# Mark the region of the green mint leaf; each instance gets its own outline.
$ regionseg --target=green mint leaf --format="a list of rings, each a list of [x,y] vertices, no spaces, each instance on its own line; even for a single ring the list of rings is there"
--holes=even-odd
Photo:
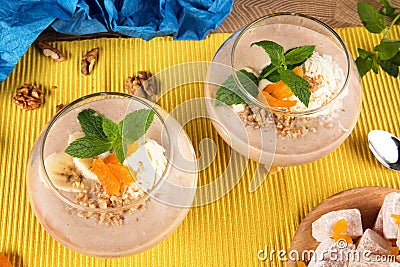
[[[366,59],[370,58],[375,57],[375,53],[359,48],[357,50],[359,55],[362,59]]]
[[[126,157],[127,148],[126,144],[123,143],[122,138],[123,137],[119,137],[114,140],[113,145],[114,151],[119,162],[122,164]]]
[[[216,94],[216,100],[215,105],[220,106],[224,104],[228,106],[238,104],[245,104],[247,99],[240,89],[238,85],[233,76],[234,75],[229,75],[227,79],[221,85]],[[257,87],[258,78],[252,73],[245,70],[240,70],[236,72],[237,78],[241,84],[253,97],[257,97],[258,93],[258,85]]]
[[[265,78],[274,83],[275,83],[281,80],[279,72],[276,70],[270,74],[266,77]],[[269,64],[269,65],[265,67],[262,71],[260,75],[260,77],[262,77],[270,71],[275,67],[273,64]]]
[[[396,15],[395,12],[398,9],[393,6],[392,5],[388,0],[380,0],[380,1],[383,5],[379,12],[381,14],[392,18]]]
[[[263,69],[260,75],[260,77],[266,78],[267,79],[272,82],[275,83],[281,80],[280,74],[279,74],[278,70],[273,71],[272,73],[265,77],[263,77],[275,67],[274,65],[270,64]],[[297,64],[291,65],[287,65],[287,69],[292,70],[296,67],[301,65],[305,62],[304,61]]]
[[[360,75],[362,77],[372,69],[375,73],[378,73],[378,65],[376,55],[374,52],[372,52],[359,48],[358,47],[358,52],[359,56],[356,60],[355,62]]]
[[[121,136],[119,128],[121,128],[115,122],[110,119],[104,117],[103,120],[102,125],[103,131],[108,139],[110,140],[114,140],[115,139],[119,136]]]
[[[373,49],[378,52],[378,55],[379,59],[384,60],[388,60],[395,56],[398,52],[400,47],[400,40],[384,39],[382,39],[379,45],[378,45]]]
[[[312,54],[315,48],[315,44],[314,46],[304,46],[298,47],[288,50],[285,54],[285,61],[287,65],[293,65],[297,64],[302,63],[308,59]]]
[[[310,86],[308,82],[304,79],[302,78],[292,71],[287,69],[281,68],[280,67],[279,72],[283,81],[291,90],[298,99],[307,107],[308,107],[309,101],[311,95]]]
[[[127,115],[120,123],[122,123],[122,137],[123,143],[132,143],[137,140],[146,133],[152,122],[154,118],[154,112],[149,109],[141,109],[133,112]]]
[[[400,66],[400,52],[398,52],[395,56],[390,59],[390,61],[394,64],[398,66]]]
[[[107,151],[111,150],[113,144],[108,140],[104,138],[100,138],[93,136],[86,136],[76,140],[69,144],[69,145],[65,150],[65,152],[73,157],[82,158],[90,158],[98,155]]]
[[[396,78],[398,77],[399,71],[399,66],[393,63],[389,60],[383,60],[379,62],[382,69],[390,75]]]
[[[84,133],[88,136],[98,137],[99,138],[106,138],[106,136],[103,130],[102,122],[104,117],[92,109],[85,109],[78,114],[78,120]]]
[[[272,64],[276,66],[280,66],[284,64],[285,64],[284,48],[280,45],[272,41],[260,41],[258,42],[252,43],[251,46],[256,45],[261,47],[266,51],[270,58]]]
[[[357,4],[357,8],[358,14],[363,24],[368,31],[372,33],[381,33],[385,28],[386,30],[386,24],[385,20],[381,14],[377,11],[370,5],[366,3],[362,2],[358,2]]]
[[[372,61],[367,59],[365,59],[360,56],[359,56],[355,61],[357,68],[361,78],[369,72],[372,68]]]
[[[372,67],[371,67],[374,73],[377,74],[378,74],[378,64],[377,59],[378,58],[374,57],[372,59]]]

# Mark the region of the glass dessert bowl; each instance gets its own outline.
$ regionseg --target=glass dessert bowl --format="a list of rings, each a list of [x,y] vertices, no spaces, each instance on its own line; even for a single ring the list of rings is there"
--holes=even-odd
[[[71,103],[54,116],[43,131],[33,147],[27,169],[27,183],[31,206],[41,224],[51,236],[68,247],[85,254],[103,257],[119,257],[141,252],[159,243],[175,230],[184,219],[193,201],[197,183],[197,174],[194,151],[189,139],[177,121],[155,104],[137,97],[119,93],[95,93],[81,98]],[[183,162],[186,168],[181,168]]]
[[[362,87],[357,69],[344,43],[334,30],[325,24],[313,18],[298,14],[286,13],[279,13],[260,18],[232,35],[217,51],[209,68],[205,87],[206,105],[214,126],[223,139],[234,149],[246,157],[258,162],[275,166],[290,166],[308,163],[320,159],[334,150],[347,138],[355,126],[361,109]]]

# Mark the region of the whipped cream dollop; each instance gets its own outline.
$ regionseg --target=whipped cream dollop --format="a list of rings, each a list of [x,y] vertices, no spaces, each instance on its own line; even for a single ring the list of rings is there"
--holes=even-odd
[[[162,176],[166,168],[167,164],[167,159],[165,155],[165,149],[159,144],[154,140],[146,137],[141,137],[138,141],[138,147],[136,151],[130,155],[125,159],[124,164],[132,169],[136,174],[136,179],[143,191],[147,191],[151,189],[159,180]]]
[[[319,53],[314,51],[313,53],[301,66],[304,72],[305,78],[311,82],[311,94],[308,108],[294,95],[288,98],[291,100],[297,100],[297,104],[295,106],[288,108],[289,111],[294,112],[300,112],[315,109],[323,106],[330,102],[339,92],[344,85],[346,79],[342,69],[337,62],[335,62],[331,55],[319,55]],[[271,82],[266,79],[262,79],[258,85],[260,91]]]

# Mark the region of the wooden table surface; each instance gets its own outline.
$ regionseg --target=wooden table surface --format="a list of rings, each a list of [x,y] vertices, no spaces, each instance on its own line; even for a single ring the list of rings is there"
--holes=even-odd
[[[271,0],[236,0],[233,5],[232,11],[218,28],[214,32],[222,33],[227,32],[234,32],[245,25],[262,16],[269,14],[280,12],[293,12],[300,13],[314,17],[326,23],[332,27],[350,27],[362,25],[357,13],[357,0],[287,0],[283,1]],[[58,33],[51,29],[48,29],[39,36],[38,40],[54,41],[55,40],[68,40],[83,39],[101,37],[118,37],[122,35],[113,32],[96,34],[83,36],[71,36]],[[375,7],[381,7],[379,0],[363,0]],[[400,0],[390,2],[396,6],[400,6]]]

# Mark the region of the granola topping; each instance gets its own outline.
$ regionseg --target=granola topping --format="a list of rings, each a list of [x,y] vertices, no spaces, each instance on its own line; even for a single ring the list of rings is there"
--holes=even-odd
[[[110,208],[122,208],[116,211],[95,212],[87,211],[82,211],[69,207],[69,212],[72,214],[76,214],[80,217],[88,219],[93,217],[99,224],[103,224],[108,227],[113,226],[122,225],[124,222],[126,213],[133,213],[136,209],[144,210],[149,199],[143,202],[141,202],[137,205],[129,208],[124,209],[123,207],[131,204],[141,198],[146,197],[144,192],[135,182],[126,187],[124,191],[117,195],[109,195],[101,184],[96,181],[86,190],[75,194],[75,201],[83,207],[90,208],[94,208],[106,210]]]
[[[327,129],[333,129],[332,117],[335,116],[335,110],[344,110],[340,101],[334,108],[334,110],[325,111],[315,116],[292,116],[284,114],[273,113],[253,104],[234,105],[232,108],[240,117],[244,125],[255,129],[266,128],[275,126],[277,132],[277,136],[282,138],[286,137],[296,139],[301,138],[310,133],[316,132],[319,126],[323,126]],[[337,94],[345,82],[345,78],[342,70],[337,63],[333,61],[332,57],[325,55],[321,56],[315,51],[310,58],[301,66],[305,79],[309,82],[311,94],[309,108],[299,101],[296,105],[289,107],[281,107],[282,111],[297,112],[305,111],[321,107],[329,103]],[[259,82],[259,90],[265,90],[266,86],[272,85],[270,81],[264,79]],[[283,99],[291,100],[299,100],[293,95]]]

